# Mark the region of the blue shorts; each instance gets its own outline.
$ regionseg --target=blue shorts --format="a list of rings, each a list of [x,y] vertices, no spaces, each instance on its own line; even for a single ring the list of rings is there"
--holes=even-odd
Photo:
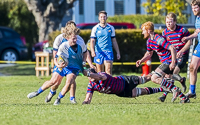
[[[62,69],[61,69],[56,66],[54,66],[53,71],[53,73],[56,72],[61,76],[64,77],[65,75]]]
[[[199,57],[200,59],[200,42],[196,47],[193,53],[193,55]]]
[[[77,77],[79,74],[80,69],[71,67],[66,67],[62,69],[62,71],[65,76],[72,73],[76,75]]]
[[[113,61],[114,57],[113,56],[113,52],[109,51],[104,51],[100,52],[95,52],[96,56],[94,58],[94,63],[102,65],[100,64],[104,64],[103,63],[105,60],[109,60]]]

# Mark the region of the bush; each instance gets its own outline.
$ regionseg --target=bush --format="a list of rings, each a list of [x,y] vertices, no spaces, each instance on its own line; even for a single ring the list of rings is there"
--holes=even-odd
[[[116,38],[119,46],[121,57],[120,61],[116,59],[116,53],[114,50],[114,62],[135,62],[139,59],[141,59],[146,51],[146,41],[143,37],[143,36],[141,32],[143,31],[139,29],[125,29],[127,30],[121,29],[123,30],[116,30]],[[123,65],[121,66],[113,67],[113,72],[129,72],[141,72],[141,70],[140,70],[134,66],[123,66]],[[90,39],[91,30],[81,30],[80,36],[84,39],[85,43]],[[55,31],[49,35],[49,42],[52,47],[53,45],[53,40],[54,40],[56,36],[60,34],[60,31]],[[152,62],[159,62],[159,58],[158,58],[157,54],[153,54],[152,58]],[[162,32],[162,30],[155,30],[156,33],[161,34]],[[189,33],[193,33],[195,29],[189,29]]]

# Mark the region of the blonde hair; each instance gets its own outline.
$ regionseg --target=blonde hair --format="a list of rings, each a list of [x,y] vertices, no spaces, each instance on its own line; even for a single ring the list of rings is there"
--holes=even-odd
[[[169,19],[170,18],[174,19],[173,20],[173,21],[177,21],[177,17],[175,13],[171,12],[172,13],[168,13],[166,17],[167,18]]]
[[[69,22],[69,20],[66,24],[65,28],[63,29],[65,30],[62,30],[64,34],[63,33],[63,37],[67,39],[68,37],[69,39],[69,36],[73,35],[71,34],[78,35],[80,33],[80,29],[76,27],[76,24],[72,21]]]
[[[154,24],[152,22],[148,21],[148,22],[143,23],[141,27],[143,29],[144,26],[146,30],[154,31]]]

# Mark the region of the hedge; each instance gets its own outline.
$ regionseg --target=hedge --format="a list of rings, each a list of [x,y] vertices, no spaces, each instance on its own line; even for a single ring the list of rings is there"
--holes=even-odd
[[[122,29],[120,30],[116,30],[116,38],[119,46],[121,57],[120,61],[116,59],[116,54],[114,50],[114,62],[135,62],[139,59],[141,59],[146,51],[146,39],[142,38],[144,37],[142,34],[142,30],[138,29],[125,29],[127,30]],[[136,66],[125,66],[121,67],[119,65],[116,69],[114,66],[114,72],[123,71],[130,71],[139,72],[134,70],[139,70],[134,67]],[[90,39],[91,30],[81,30],[80,36],[84,39],[85,43]],[[56,36],[60,34],[60,31],[55,31],[49,35],[49,42],[51,47],[53,44],[53,40],[54,40]],[[159,62],[159,58],[158,58],[157,54],[154,53],[152,57],[152,61],[155,62]],[[162,32],[162,30],[155,30],[156,33],[161,34]],[[193,33],[195,29],[189,29],[189,33]],[[125,67],[127,68],[124,68]]]

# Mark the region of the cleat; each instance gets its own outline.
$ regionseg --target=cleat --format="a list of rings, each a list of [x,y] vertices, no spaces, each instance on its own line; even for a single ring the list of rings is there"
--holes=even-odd
[[[62,99],[57,98],[54,103],[54,105],[58,105],[62,102],[60,100]]]
[[[50,102],[52,98],[55,94],[52,94],[50,91],[49,94],[46,96],[45,101],[46,103]]]
[[[196,93],[192,94],[190,90],[189,92],[184,95],[189,98],[193,98],[196,99]]]
[[[180,88],[177,87],[172,90],[173,96],[171,102],[174,102],[177,98],[177,97],[181,91]]]
[[[163,95],[157,99],[160,100],[158,101],[164,102],[166,98],[167,97]]]
[[[28,98],[30,99],[39,95],[40,94],[36,91],[37,92],[32,92],[27,95]]]
[[[188,97],[184,97],[186,98],[181,99],[180,103],[189,103],[190,101]]]
[[[186,78],[184,76],[183,79],[181,83],[182,87],[182,91],[185,92],[187,88],[186,85]]]
[[[72,104],[76,104],[78,102],[75,101],[75,97],[72,101],[71,99],[70,101]]]

